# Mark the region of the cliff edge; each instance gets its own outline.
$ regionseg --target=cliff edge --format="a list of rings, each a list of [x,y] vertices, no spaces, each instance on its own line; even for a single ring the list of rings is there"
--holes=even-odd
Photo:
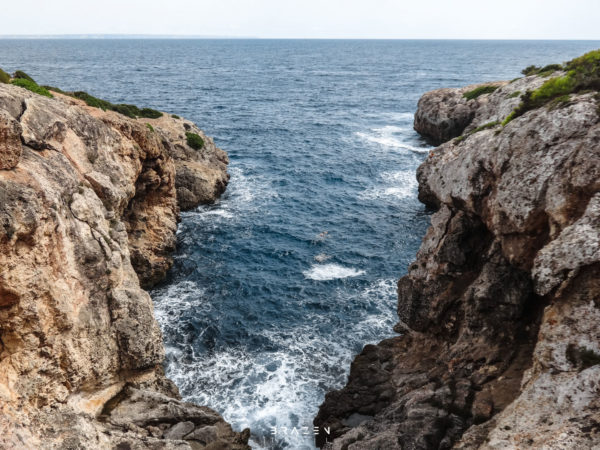
[[[549,68],[517,80],[429,92],[420,99],[414,128],[433,141],[446,142],[434,149],[418,170],[419,199],[435,211],[416,259],[398,285],[398,336],[364,348],[353,362],[346,387],[328,394],[314,422],[318,427],[330,427],[331,435],[320,434],[317,444],[332,449],[427,449],[598,448],[600,439],[600,219],[600,52],[594,52],[564,65]]]
[[[237,433],[213,410],[181,401],[176,387],[163,373],[164,350],[161,333],[153,314],[152,300],[141,286],[149,286],[163,278],[172,263],[179,209],[213,201],[225,188],[227,181],[227,156],[190,121],[163,114],[152,119],[137,119],[109,110],[88,106],[84,101],[54,91],[51,99],[11,84],[0,84],[0,448],[83,448],[152,449],[220,448],[247,449],[248,431]],[[188,132],[197,137],[190,147]]]

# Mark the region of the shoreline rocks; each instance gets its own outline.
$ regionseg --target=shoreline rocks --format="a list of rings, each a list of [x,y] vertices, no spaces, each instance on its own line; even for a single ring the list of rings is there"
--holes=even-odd
[[[502,126],[502,122],[519,103],[519,94],[539,88],[547,79],[533,75],[515,81],[495,84],[496,89],[468,101],[463,95],[480,86],[432,91],[422,97],[415,118],[415,130],[440,144],[418,169],[419,199],[435,211],[415,261],[398,284],[398,323],[394,329],[402,335],[364,348],[352,364],[347,386],[327,395],[314,422],[317,427],[331,427],[332,436],[320,435],[316,444],[327,449],[421,449],[590,448],[600,445],[600,338],[600,118],[597,98],[592,92],[572,93],[566,101],[536,108]]]
[[[57,93],[50,99],[13,85],[0,85],[0,448],[108,448],[131,449],[162,448],[220,448],[247,449],[248,431],[237,433],[214,411],[181,401],[175,385],[163,375],[164,348],[161,333],[154,316],[151,298],[142,288],[162,280],[172,263],[179,209],[178,168],[186,164],[186,178],[202,195],[186,198],[185,209],[213,200],[225,189],[227,156],[207,137],[203,149],[191,151],[182,139],[188,126],[200,133],[190,122],[165,115],[158,119],[131,119],[117,113],[87,106],[83,101]]]

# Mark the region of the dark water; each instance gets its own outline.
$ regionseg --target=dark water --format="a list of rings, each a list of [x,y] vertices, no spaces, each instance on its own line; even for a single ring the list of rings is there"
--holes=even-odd
[[[352,356],[366,344],[391,336],[395,317],[395,283],[413,259],[430,218],[416,198],[415,170],[429,150],[411,128],[418,97],[427,90],[484,81],[516,78],[524,66],[564,61],[599,46],[599,42],[349,41],[264,41],[258,40],[130,41],[0,41],[0,66],[9,71],[23,69],[40,82],[71,90],[84,90],[115,102],[128,102],[172,112],[193,119],[230,153],[231,185],[219,204],[184,214],[178,237],[179,249],[168,281],[153,291],[157,315],[165,335],[168,374],[175,380],[185,398],[214,407],[239,429],[250,425],[255,434],[255,444],[273,448],[312,448],[312,437],[304,436],[326,391],[343,386]],[[279,427],[277,437],[270,436],[272,426]]]

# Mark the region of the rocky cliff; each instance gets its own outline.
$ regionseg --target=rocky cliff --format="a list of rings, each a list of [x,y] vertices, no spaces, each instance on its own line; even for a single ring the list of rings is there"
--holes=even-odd
[[[511,449],[516,448],[587,449],[600,447],[600,110],[596,84],[592,89],[577,89],[574,82],[566,93],[554,91],[560,81],[580,75],[567,64],[569,72],[545,73],[505,82],[428,92],[420,100],[415,118],[415,129],[434,142],[446,142],[434,149],[418,170],[419,198],[435,212],[416,259],[398,285],[398,337],[365,347],[353,362],[347,386],[327,395],[314,424],[331,428],[331,436],[319,435],[318,444],[333,449]]]
[[[248,432],[236,433],[215,411],[181,401],[175,386],[164,375],[162,367],[164,352],[161,333],[153,314],[152,300],[140,286],[149,286],[162,278],[170,267],[179,210],[214,200],[225,188],[227,155],[190,122],[164,114],[156,119],[132,119],[118,113],[89,106],[82,101],[56,92],[51,99],[14,85],[0,84],[0,448],[115,448],[119,449],[170,448],[247,448]],[[204,144],[195,150],[187,144],[186,133],[201,135]]]

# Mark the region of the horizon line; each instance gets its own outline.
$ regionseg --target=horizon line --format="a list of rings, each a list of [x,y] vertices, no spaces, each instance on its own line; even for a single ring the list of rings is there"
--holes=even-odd
[[[68,33],[64,34],[10,34],[0,35],[0,40],[23,39],[38,39],[42,40],[61,39],[84,40],[119,39],[186,39],[209,40],[222,40],[226,39],[233,40],[378,40],[382,41],[387,40],[410,41],[600,41],[600,38],[595,39],[585,38],[453,38],[428,38],[416,37],[412,38],[358,37],[268,37],[250,36],[206,35],[150,34],[130,34],[108,33],[109,34],[95,33],[86,34],[78,33]]]

